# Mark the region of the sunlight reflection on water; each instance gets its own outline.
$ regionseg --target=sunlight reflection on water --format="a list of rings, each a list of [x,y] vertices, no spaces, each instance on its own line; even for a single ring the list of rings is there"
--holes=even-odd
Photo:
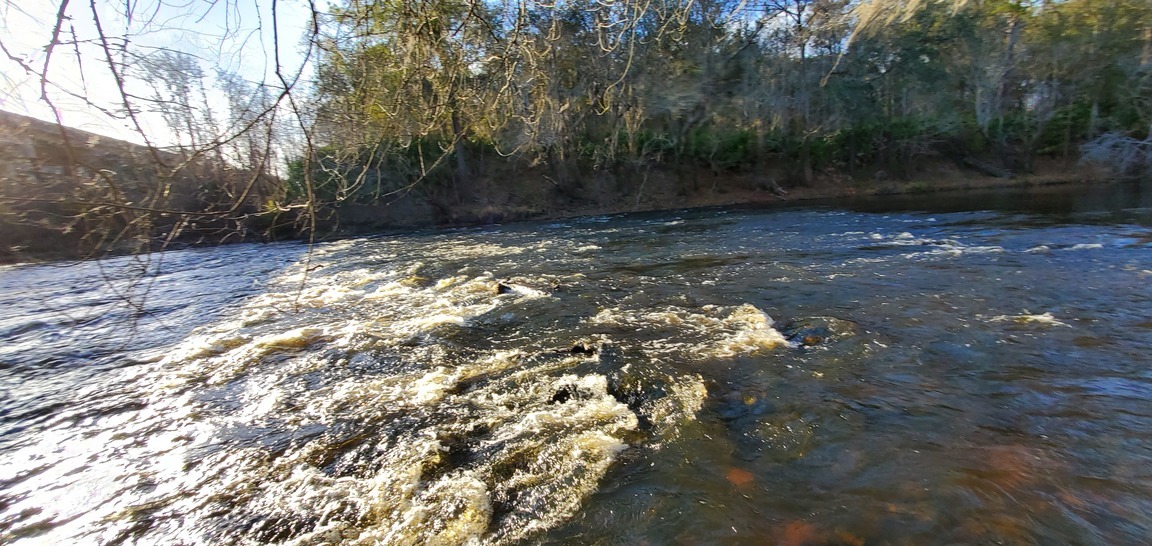
[[[0,364],[0,539],[6,542],[279,543],[717,543],[1136,543],[1152,531],[1152,398],[1149,257],[1142,225],[987,212],[703,211],[591,218],[320,244],[306,263],[304,245],[248,245],[169,254],[143,278],[137,265],[25,266],[1,269]],[[116,291],[135,293],[144,313],[116,298]]]

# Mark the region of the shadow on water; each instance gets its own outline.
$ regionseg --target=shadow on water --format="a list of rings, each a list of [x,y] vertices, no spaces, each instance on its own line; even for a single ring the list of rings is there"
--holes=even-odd
[[[1152,225],[1152,181],[1139,182],[1113,182],[1092,184],[1050,185],[887,195],[878,195],[817,200],[811,205],[874,213],[911,212],[947,213],[977,211],[991,211],[1038,214],[1055,221],[1082,221],[1095,219],[1101,223],[1123,222]]]

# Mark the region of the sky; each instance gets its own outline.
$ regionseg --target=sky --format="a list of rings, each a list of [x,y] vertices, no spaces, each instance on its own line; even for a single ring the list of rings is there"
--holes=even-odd
[[[43,69],[58,10],[64,2],[65,23],[48,65],[48,94],[65,125],[142,144],[144,138],[127,122],[102,113],[100,109],[124,110],[114,75],[109,69],[98,36],[92,1],[105,35],[115,44],[126,36],[137,51],[174,50],[196,56],[206,74],[214,74],[216,68],[240,74],[249,81],[275,82],[272,0],[56,0],[6,0],[0,10],[0,42],[8,52],[0,52],[0,109],[55,122],[53,110],[42,100],[40,75],[27,73],[20,63],[38,72]],[[305,61],[302,37],[311,20],[307,0],[278,0],[279,52],[285,75],[295,74]],[[143,131],[154,144],[169,145],[179,138],[154,114],[141,115]],[[146,82],[128,81],[129,93],[150,94]],[[224,97],[209,91],[213,109],[224,108]]]

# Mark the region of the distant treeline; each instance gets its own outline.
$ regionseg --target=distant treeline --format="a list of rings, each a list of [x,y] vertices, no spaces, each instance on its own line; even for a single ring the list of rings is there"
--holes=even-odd
[[[1076,159],[1086,154],[1121,167],[1119,175],[1142,175],[1152,119],[1152,5],[1143,0],[913,2],[820,0],[702,1],[679,3],[568,1],[552,3],[498,3],[461,0],[347,1],[324,20],[316,89],[316,149],[291,163],[289,183],[299,197],[308,184],[327,202],[384,203],[415,193],[441,211],[463,208],[561,207],[571,202],[644,200],[643,173],[659,172],[666,189],[683,195],[700,189],[700,172],[720,176],[707,189],[723,191],[727,174],[734,184],[808,185],[834,173],[862,180],[912,176],[925,164],[946,161],[985,175],[1002,176],[1031,172],[1038,158]],[[1114,155],[1126,153],[1129,161],[1120,166]]]

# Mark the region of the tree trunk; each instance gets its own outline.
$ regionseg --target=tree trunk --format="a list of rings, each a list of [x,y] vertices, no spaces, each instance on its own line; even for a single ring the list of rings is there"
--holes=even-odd
[[[456,187],[457,198],[462,202],[466,201],[470,202],[475,198],[472,177],[469,167],[465,142],[466,135],[457,110],[452,110],[451,121],[454,141],[453,148],[456,164],[456,171],[453,179]]]

